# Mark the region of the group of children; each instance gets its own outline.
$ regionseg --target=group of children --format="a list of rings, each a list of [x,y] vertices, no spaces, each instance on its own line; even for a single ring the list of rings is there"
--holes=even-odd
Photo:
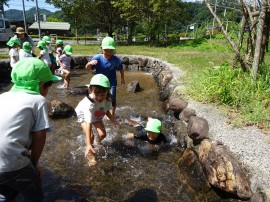
[[[42,201],[43,195],[41,183],[41,172],[38,163],[44,147],[46,139],[46,132],[50,129],[46,97],[50,87],[54,81],[59,81],[63,78],[54,75],[48,66],[43,59],[49,49],[46,45],[51,44],[48,39],[38,42],[38,46],[41,51],[38,58],[33,57],[29,57],[18,59],[15,53],[18,48],[19,43],[14,37],[7,44],[14,50],[9,52],[13,59],[11,76],[13,85],[10,91],[0,94],[0,174],[0,201],[14,201],[16,196],[21,193],[26,201]],[[89,159],[89,165],[96,164],[93,127],[95,127],[98,133],[97,143],[100,143],[106,136],[106,131],[103,119],[106,115],[116,128],[120,126],[115,119],[116,95],[116,70],[120,71],[121,75],[121,85],[125,85],[123,67],[119,58],[114,55],[115,43],[112,37],[105,37],[102,42],[102,49],[103,53],[93,57],[86,65],[86,69],[95,68],[97,73],[92,77],[86,97],[80,101],[75,110],[77,114],[78,120],[86,136],[86,142],[85,157]],[[133,134],[128,134],[128,139],[138,139],[149,142],[151,144],[159,144],[167,142],[166,137],[162,134],[161,129],[162,124],[160,120],[153,118],[149,118],[145,128],[140,125],[132,124],[136,127],[137,132]],[[70,55],[72,55],[72,48],[68,45],[63,48],[63,43],[59,40],[57,40],[56,59],[59,63],[58,71],[69,74]],[[29,44],[25,43],[22,49],[29,54]],[[69,81],[66,77],[65,85],[69,85]],[[47,62],[50,60],[46,55]]]
[[[53,74],[60,75],[64,77],[64,83],[58,86],[58,88],[65,88],[69,87],[70,82],[71,56],[73,53],[73,48],[69,45],[64,46],[63,41],[61,40],[56,40],[55,57],[54,52],[51,45],[51,40],[49,36],[45,36],[38,42],[37,47],[40,51],[37,58],[43,61],[51,70]],[[10,65],[13,68],[18,61],[24,58],[30,57],[34,57],[34,54],[31,52],[32,48],[31,44],[27,41],[23,42],[21,49],[20,47],[21,45],[18,37],[14,36],[6,43],[9,47]]]
[[[88,164],[93,165],[96,163],[94,145],[93,147],[94,138],[93,127],[95,127],[98,133],[97,144],[106,137],[106,132],[105,127],[102,121],[105,115],[106,115],[111,122],[117,127],[120,125],[115,121],[116,99],[116,88],[117,84],[116,75],[116,71],[120,71],[121,81],[121,86],[125,85],[123,66],[119,57],[114,54],[115,49],[115,43],[114,39],[110,37],[105,37],[102,41],[101,47],[102,53],[94,56],[85,66],[86,69],[95,69],[97,74],[92,77],[88,90],[87,95],[77,106],[75,110],[77,114],[78,120],[86,136],[86,144],[85,157],[89,160]],[[166,143],[167,141],[165,137],[161,132],[161,121],[150,117],[145,128],[141,125],[137,125],[133,124],[137,132],[134,134],[128,134],[127,139],[140,139],[148,142],[151,144],[155,144]]]

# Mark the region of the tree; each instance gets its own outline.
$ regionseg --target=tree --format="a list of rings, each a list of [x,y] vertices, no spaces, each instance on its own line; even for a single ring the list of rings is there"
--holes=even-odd
[[[128,40],[130,43],[132,36],[132,30],[136,24],[140,24],[145,30],[145,34],[149,37],[151,42],[159,41],[159,35],[164,32],[164,39],[167,35],[168,25],[175,20],[179,21],[181,19],[183,7],[183,3],[177,0],[151,0],[147,1],[143,0],[117,0],[119,1],[114,1],[114,5],[120,9],[121,13],[121,17],[126,20],[126,25],[128,25]]]
[[[76,26],[76,30],[83,27],[88,23],[90,24],[94,24],[99,28],[106,30],[109,36],[112,36],[114,29],[119,26],[122,22],[120,16],[119,9],[113,6],[113,0],[46,0],[47,3],[51,3],[56,7],[61,9],[69,19],[73,19],[74,22],[73,25]]]
[[[268,45],[270,27],[270,11],[269,7],[270,3],[266,0],[254,0],[251,2],[246,2],[246,0],[240,0],[241,11],[242,13],[242,18],[241,27],[237,43],[235,43],[224,28],[224,24],[216,13],[213,8],[213,4],[210,4],[209,0],[203,0],[208,8],[218,23],[225,37],[228,41],[232,47],[235,53],[235,60],[234,67],[239,62],[243,70],[247,71],[251,71],[253,74],[253,78],[256,79],[257,74],[263,62],[266,48]],[[246,31],[248,33],[246,38],[245,35]],[[243,46],[244,41],[247,45]]]
[[[55,7],[60,8],[61,8],[64,13],[67,17],[71,23],[75,28],[75,33],[77,44],[78,42],[78,31],[83,25],[86,21],[88,13],[86,8],[88,7],[87,2],[88,1],[78,0],[46,0],[46,2],[54,5]]]

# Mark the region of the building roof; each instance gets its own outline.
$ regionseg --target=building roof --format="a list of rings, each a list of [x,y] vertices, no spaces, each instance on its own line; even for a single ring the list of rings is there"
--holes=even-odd
[[[70,30],[70,24],[66,22],[47,22],[41,21],[40,24],[40,28],[44,30]],[[35,22],[27,29],[37,29],[39,28],[38,23],[39,22]]]

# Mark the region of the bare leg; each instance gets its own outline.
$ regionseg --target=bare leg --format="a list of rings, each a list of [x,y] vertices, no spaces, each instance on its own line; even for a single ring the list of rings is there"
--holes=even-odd
[[[115,118],[115,116],[116,106],[113,106],[111,111],[110,109],[110,111],[111,113],[114,118]]]
[[[99,137],[97,140],[98,145],[106,136],[106,132],[105,127],[102,121],[100,121],[98,122],[93,123],[93,124],[97,130]]]

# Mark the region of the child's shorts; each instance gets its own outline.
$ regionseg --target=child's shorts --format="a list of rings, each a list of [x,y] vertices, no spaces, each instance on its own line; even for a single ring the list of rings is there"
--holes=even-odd
[[[55,70],[55,75],[58,76],[62,76],[64,72],[63,71],[61,68]]]
[[[41,185],[41,181],[37,169],[34,168],[32,164],[29,164],[29,165],[19,170],[9,172],[1,173],[0,174],[0,201],[9,201],[13,199],[20,193],[22,194],[25,200],[25,201],[29,201],[33,202],[42,201],[43,197],[43,193]]]

